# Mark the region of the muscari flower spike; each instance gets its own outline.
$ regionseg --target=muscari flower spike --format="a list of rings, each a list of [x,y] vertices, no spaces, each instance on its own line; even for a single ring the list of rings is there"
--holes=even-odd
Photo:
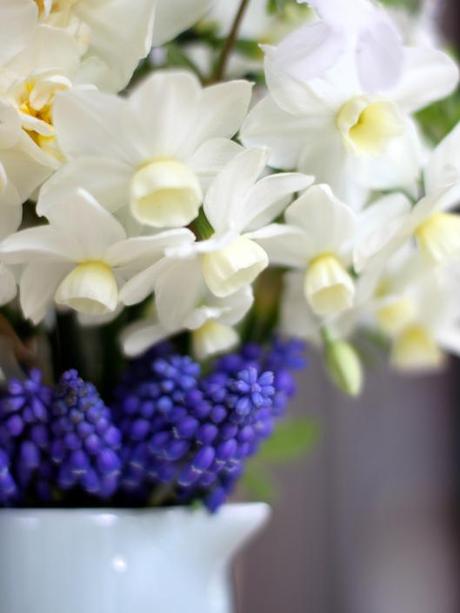
[[[164,343],[155,347],[142,357],[132,362],[115,393],[115,415],[123,436],[123,471],[121,479],[121,488],[127,496],[141,500],[147,498],[153,482],[166,482],[171,478],[170,463],[157,461],[153,449],[161,440],[169,459],[180,458],[182,451],[186,451],[184,444],[179,442],[175,435],[168,436],[168,428],[172,428],[177,420],[187,415],[186,400],[188,393],[197,387],[200,374],[200,366],[189,357],[172,354],[172,348]]]
[[[63,374],[55,391],[51,407],[51,457],[58,469],[57,476],[57,485],[63,490],[79,490],[91,496],[103,499],[111,497],[117,489],[119,482],[121,463],[120,451],[121,447],[121,433],[113,423],[110,409],[106,406],[93,385],[82,380],[74,369]]]
[[[22,503],[28,493],[42,502],[49,500],[51,495],[50,482],[51,467],[47,455],[49,440],[48,422],[52,390],[42,382],[42,373],[37,369],[33,369],[24,380],[12,379],[0,395],[0,504]]]
[[[176,355],[159,355],[155,349],[134,362],[116,393],[116,413],[124,439],[124,464],[121,485],[127,497],[147,498],[150,492],[163,485],[180,502],[203,500],[211,511],[217,510],[230,494],[244,470],[246,459],[256,453],[260,445],[272,432],[280,412],[280,398],[284,403],[293,390],[283,377],[297,360],[298,346],[289,349],[279,342],[267,354],[256,344],[247,345],[241,352],[229,355],[217,361],[214,370],[201,379],[199,366],[188,357]],[[276,366],[274,371],[267,370],[264,365],[270,361]]]

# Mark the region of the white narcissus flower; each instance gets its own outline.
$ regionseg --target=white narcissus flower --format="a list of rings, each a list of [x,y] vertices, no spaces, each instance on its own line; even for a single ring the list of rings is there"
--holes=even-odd
[[[428,160],[423,173],[425,196],[412,207],[408,207],[405,215],[399,218],[397,232],[388,232],[388,225],[382,227],[380,234],[382,249],[386,239],[387,245],[385,249],[394,250],[409,240],[414,240],[427,265],[444,265],[454,258],[458,260],[460,256],[460,216],[453,211],[460,203],[460,126],[457,126],[434,150]]]
[[[278,48],[276,59],[279,65],[290,71],[292,75],[303,80],[320,76],[346,53],[352,54],[356,62],[359,79],[365,89],[370,92],[379,91],[393,85],[399,77],[403,60],[402,42],[397,29],[387,13],[373,0],[308,0],[309,5],[316,10],[320,20],[310,25],[302,27],[284,40]],[[307,0],[297,0],[301,4],[306,4]]]
[[[273,224],[258,233],[257,238],[258,242],[268,253],[271,263],[296,268],[302,271],[303,275],[302,285],[305,299],[315,314],[326,319],[336,316],[352,307],[355,299],[355,283],[349,270],[353,260],[353,249],[358,227],[358,217],[351,209],[336,198],[327,185],[315,185],[288,207],[285,213],[286,224]]]
[[[243,151],[231,161],[214,180],[206,195],[203,209],[211,228],[209,235],[206,239],[184,247],[182,251],[185,258],[194,255],[200,258],[203,277],[208,288],[216,297],[225,298],[252,283],[269,264],[267,253],[256,241],[260,232],[264,233],[264,228],[283,211],[295,193],[305,190],[313,181],[312,177],[297,173],[289,173],[267,176],[259,180],[266,167],[268,152],[261,149]]]
[[[124,282],[144,267],[162,258],[165,248],[194,239],[188,230],[175,230],[151,236],[128,239],[123,226],[89,194],[81,189],[68,195],[62,203],[49,209],[47,213],[49,224],[24,230],[10,236],[4,240],[0,247],[0,255],[6,263],[25,265],[20,280],[20,300],[24,315],[35,323],[42,320],[53,300],[59,305],[69,307],[84,314],[98,316],[116,312],[119,302],[119,291]]]
[[[10,104],[0,101],[0,239],[15,231],[21,222],[22,216],[22,203],[26,201],[37,187],[42,183],[49,173],[49,168],[44,164],[45,160],[43,156],[38,155],[34,145],[22,129],[20,120],[16,111]]]
[[[446,272],[435,271],[419,277],[413,285],[408,287],[400,297],[400,302],[394,302],[392,309],[406,312],[405,323],[397,329],[387,331],[392,343],[391,362],[398,370],[413,372],[435,370],[444,365],[446,356],[445,352],[451,352],[460,356],[460,337],[459,320],[460,316],[459,299],[459,280],[452,271]]]
[[[60,154],[56,142],[53,124],[53,106],[56,94],[70,89],[78,68],[80,60],[77,44],[66,33],[46,26],[40,26],[35,29],[27,46],[15,58],[5,65],[0,73],[0,94],[4,101],[8,101],[17,111],[22,129],[31,138],[31,145],[37,148],[35,155],[46,161],[50,168],[49,174],[59,166]]]
[[[230,140],[238,130],[247,112],[252,87],[247,81],[236,81],[203,88],[193,73],[178,71],[166,71],[153,74],[125,99],[93,91],[74,91],[58,96],[54,109],[54,121],[60,146],[69,161],[42,190],[38,211],[45,213],[53,198],[54,189],[68,186],[85,188],[112,212],[121,212],[128,205],[132,216],[139,224],[157,228],[185,226],[196,218],[203,199],[203,191],[213,176],[242,148]]]
[[[125,353],[129,356],[135,356],[139,355],[158,342],[181,331],[190,331],[192,335],[193,353],[198,359],[202,360],[216,354],[230,350],[238,343],[239,337],[234,327],[247,313],[253,302],[253,295],[250,287],[246,287],[227,298],[221,299],[212,295],[203,283],[200,293],[195,304],[195,308],[188,313],[180,327],[174,328],[167,328],[162,324],[157,315],[134,323],[124,330],[122,337],[122,345]],[[190,266],[199,266],[199,262],[195,260]]]
[[[258,180],[265,168],[267,153],[263,150],[249,150],[241,153],[230,162],[211,184],[204,203],[204,211],[207,217],[207,234],[208,238],[176,248],[169,248],[165,259],[134,277],[125,285],[121,293],[121,300],[128,305],[138,303],[154,291],[157,311],[160,322],[166,329],[179,330],[201,300],[205,288],[217,298],[224,300],[250,285],[268,265],[268,256],[256,241],[259,232],[263,232],[263,228],[281,213],[295,192],[305,190],[312,182],[312,177],[298,174],[282,174],[269,176]]]
[[[153,40],[153,44],[157,46],[161,45],[173,39],[179,34],[192,26],[205,16],[218,0],[157,0]]]
[[[153,25],[157,0],[68,0],[3,0],[0,4],[0,38],[2,42],[0,61],[7,61],[27,45],[38,27],[43,24],[63,31],[70,37],[77,42],[81,59],[81,65],[79,69],[80,81],[92,83],[107,91],[119,91],[127,85],[140,59],[147,55],[152,45]]]
[[[18,229],[22,219],[22,205],[31,195],[36,188],[45,180],[49,173],[49,169],[43,156],[37,156],[35,146],[22,129],[18,114],[10,104],[0,101],[0,240],[4,239]],[[16,282],[11,272],[4,264],[0,263],[0,305],[8,303],[16,295]]]
[[[270,95],[257,104],[250,113],[242,129],[242,142],[248,146],[269,146],[272,151],[270,165],[286,170],[295,169],[314,174],[318,181],[330,184],[336,194],[351,204],[362,205],[369,189],[393,189],[397,186],[414,192],[422,160],[422,147],[410,114],[454,90],[458,80],[458,67],[445,53],[428,48],[404,48],[403,74],[394,87],[383,92],[371,93],[360,85],[354,60],[347,54],[321,77],[302,82],[279,70],[273,58],[276,51],[272,48],[267,48],[266,73]]]
[[[283,333],[289,336],[301,338],[318,346],[323,346],[323,338],[324,320],[314,312],[305,300],[304,285],[304,273],[297,271],[290,271],[284,275],[283,291],[281,305],[281,313],[280,326]],[[327,322],[327,331],[337,339],[347,339],[356,326],[356,313],[352,310],[344,313]]]

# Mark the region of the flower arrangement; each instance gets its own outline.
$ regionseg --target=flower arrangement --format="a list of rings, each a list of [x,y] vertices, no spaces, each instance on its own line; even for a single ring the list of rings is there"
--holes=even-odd
[[[458,64],[439,47],[422,14],[400,27],[402,15],[371,0],[102,0],[1,0],[0,7],[0,300],[1,304],[0,497],[1,505],[161,505],[203,503],[213,512],[226,500],[254,454],[273,432],[296,388],[292,372],[304,366],[304,341],[323,352],[326,371],[344,392],[357,396],[363,387],[363,361],[354,341],[364,334],[384,345],[394,366],[405,371],[439,368],[447,351],[460,352],[458,337],[457,271],[460,254],[460,131],[453,121],[448,136],[431,143],[419,112],[456,91]]]

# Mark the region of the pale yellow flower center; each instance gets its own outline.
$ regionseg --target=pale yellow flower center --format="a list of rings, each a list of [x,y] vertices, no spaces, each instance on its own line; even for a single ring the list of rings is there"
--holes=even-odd
[[[388,101],[371,101],[364,97],[357,97],[344,104],[336,116],[336,123],[347,145],[357,154],[372,155],[379,155],[393,139],[401,135],[404,130],[404,124],[395,105]]]
[[[429,260],[437,264],[441,263],[450,257],[460,253],[460,216],[452,213],[436,213],[417,228],[415,232],[415,236],[418,245],[423,255]]]
[[[352,307],[354,301],[355,289],[353,280],[348,272],[338,257],[333,254],[322,254],[311,261],[306,272],[304,282],[304,290],[305,296],[312,309],[317,315],[324,316],[332,316]]]
[[[131,183],[131,190],[130,203],[132,214],[140,223],[158,228],[169,227],[178,227],[187,225],[197,217],[203,198],[200,182],[195,174],[188,166],[181,162],[173,159],[157,159],[147,163],[136,172]]]
[[[429,370],[436,369],[442,366],[444,360],[444,356],[430,331],[421,325],[414,325],[407,328],[394,342],[392,354],[392,363],[399,369],[408,371]]]
[[[118,286],[112,268],[103,261],[87,261],[79,264],[66,276],[57,289],[55,299],[58,304],[69,307],[81,313],[89,315],[105,315],[115,311],[118,304]]]
[[[56,157],[60,158],[55,139],[55,133],[53,123],[53,106],[56,94],[70,89],[72,85],[69,79],[57,74],[45,73],[26,80],[13,86],[9,93],[11,99],[16,105],[22,116],[22,128],[38,146]]]

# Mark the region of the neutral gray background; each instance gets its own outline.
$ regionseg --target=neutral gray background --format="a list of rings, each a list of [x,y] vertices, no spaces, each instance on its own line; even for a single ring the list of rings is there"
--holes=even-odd
[[[455,523],[456,471],[455,458],[458,403],[455,385],[455,370],[439,376],[406,379],[380,368],[370,373],[365,394],[358,402],[346,400],[334,391],[324,378],[321,365],[314,359],[300,381],[300,393],[292,412],[317,415],[323,430],[322,440],[313,453],[301,463],[283,470],[278,476],[281,497],[275,506],[271,524],[242,558],[239,568],[239,610],[244,613],[458,613],[460,609],[457,587],[459,573]]]

